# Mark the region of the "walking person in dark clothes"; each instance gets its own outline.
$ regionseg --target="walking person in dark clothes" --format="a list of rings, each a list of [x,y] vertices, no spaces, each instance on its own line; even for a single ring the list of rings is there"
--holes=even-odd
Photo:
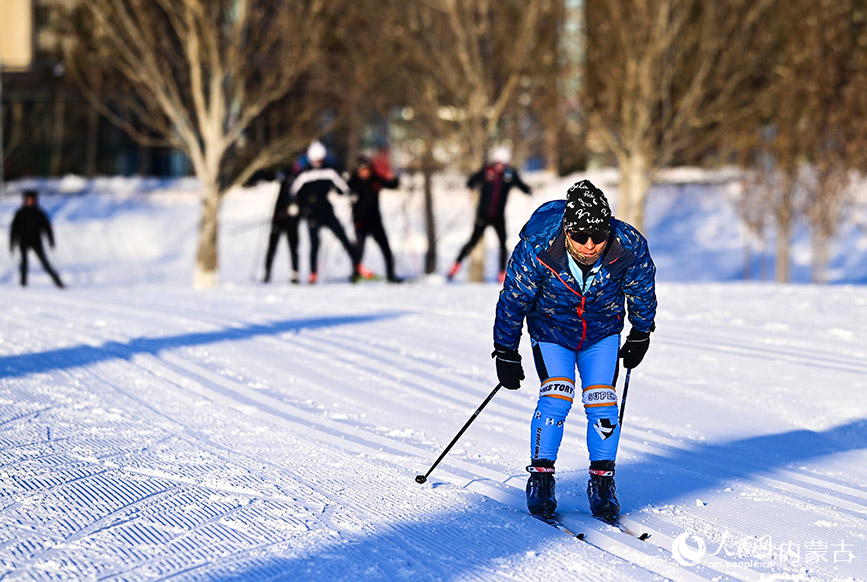
[[[57,286],[62,289],[66,288],[59,276],[52,267],[45,253],[42,240],[43,232],[47,238],[50,247],[54,248],[55,244],[52,227],[48,216],[38,205],[36,192],[32,190],[24,191],[23,205],[15,214],[12,222],[10,234],[10,252],[13,252],[17,244],[20,254],[20,285],[27,286],[28,262],[27,250],[33,250],[47,272]]]
[[[270,282],[273,262],[281,235],[286,232],[291,264],[290,283],[299,284],[299,259],[298,252],[299,236],[298,231],[300,219],[297,199],[291,193],[291,186],[295,177],[297,167],[287,172],[281,182],[280,189],[271,220],[271,230],[266,254],[264,283]]]
[[[349,256],[353,267],[351,279],[356,281],[359,271],[359,264],[354,247],[348,238],[342,226],[334,213],[334,210],[327,196],[331,190],[336,190],[343,194],[349,194],[349,187],[335,169],[325,165],[326,147],[317,140],[308,146],[307,155],[309,165],[298,174],[290,188],[290,195],[297,197],[301,217],[307,221],[310,239],[310,284],[315,283],[318,279],[317,265],[320,240],[319,229],[324,226],[330,229],[341,243]]]
[[[509,165],[511,158],[511,152],[506,146],[495,148],[491,155],[491,162],[469,177],[467,187],[472,189],[480,187],[481,193],[477,209],[474,228],[469,240],[460,251],[448,274],[448,279],[452,280],[460,268],[461,263],[470,253],[482,238],[486,228],[490,225],[494,228],[499,240],[500,253],[499,268],[499,279],[501,283],[504,278],[507,258],[505,221],[504,214],[509,192],[514,185],[527,194],[531,195],[531,189],[519,176],[517,169]]]
[[[392,282],[398,282],[402,281],[395,274],[393,257],[383,223],[379,203],[379,194],[382,189],[393,189],[399,187],[399,180],[387,165],[381,169],[376,168],[369,158],[362,156],[358,160],[357,167],[348,181],[348,185],[355,198],[352,208],[352,216],[356,234],[357,258],[360,264],[364,253],[364,248],[367,236],[371,235],[381,250],[385,262],[387,281]]]

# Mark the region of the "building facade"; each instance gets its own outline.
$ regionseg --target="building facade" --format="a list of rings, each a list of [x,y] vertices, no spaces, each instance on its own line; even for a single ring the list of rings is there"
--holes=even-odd
[[[67,26],[75,20],[76,12],[86,0],[0,0],[0,82],[2,101],[0,116],[2,143],[0,154],[5,180],[12,180],[25,176],[100,175],[142,175],[175,176],[189,174],[189,165],[183,155],[175,151],[141,146],[97,113],[67,73],[63,58],[74,39]]]

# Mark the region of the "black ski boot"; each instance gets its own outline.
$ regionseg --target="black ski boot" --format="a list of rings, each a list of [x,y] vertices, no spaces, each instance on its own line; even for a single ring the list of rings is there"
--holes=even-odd
[[[587,492],[590,506],[593,516],[606,520],[615,520],[619,514],[620,506],[616,493],[614,478],[614,471],[615,463],[612,459],[602,461],[592,461],[590,465],[590,477]]]
[[[527,505],[531,514],[543,517],[553,517],[557,505],[555,495],[554,461],[543,459],[533,459],[527,470],[530,474],[526,487]]]

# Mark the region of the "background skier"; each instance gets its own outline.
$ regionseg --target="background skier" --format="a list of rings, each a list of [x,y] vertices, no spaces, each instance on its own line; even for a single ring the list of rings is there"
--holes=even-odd
[[[10,253],[18,245],[20,256],[20,285],[27,286],[28,264],[27,250],[33,250],[43,266],[58,288],[64,288],[65,286],[56,272],[52,267],[45,253],[42,240],[43,232],[48,240],[50,248],[54,248],[55,244],[52,227],[48,216],[38,205],[36,191],[28,190],[23,193],[23,206],[16,211],[13,219],[10,232]]]
[[[502,386],[517,390],[524,375],[518,350],[525,317],[541,387],[531,424],[531,462],[527,469],[530,473],[526,489],[528,508],[533,515],[552,516],[556,508],[554,469],[566,419],[575,397],[576,366],[581,382],[581,396],[587,420],[586,438],[590,461],[588,497],[593,515],[608,519],[616,518],[620,509],[615,490],[614,471],[620,433],[616,384],[618,353],[627,369],[639,365],[648,347],[656,312],[655,269],[644,237],[634,227],[613,218],[605,195],[588,180],[583,180],[570,187],[566,200],[551,201],[538,208],[525,226],[509,264],[507,275],[497,304],[494,337],[497,374]],[[627,310],[632,328],[622,349],[619,342]]]
[[[500,249],[499,260],[499,280],[503,281],[507,257],[506,243],[505,208],[509,192],[514,185],[527,194],[531,194],[531,188],[522,181],[516,168],[510,166],[511,154],[509,148],[502,146],[495,149],[491,154],[491,162],[469,177],[467,187],[472,189],[480,187],[480,196],[475,219],[474,228],[468,241],[462,248],[448,274],[448,280],[453,279],[460,267],[461,263],[469,254],[481,239],[487,227],[492,226],[497,234]]]
[[[380,247],[385,262],[387,281],[392,282],[401,282],[395,274],[393,256],[384,227],[380,210],[379,197],[380,190],[387,188],[393,189],[398,187],[399,181],[389,167],[382,163],[376,166],[365,155],[358,158],[357,167],[348,181],[348,185],[355,198],[352,207],[352,216],[356,234],[357,258],[360,264],[363,258],[365,242],[369,234]]]
[[[307,158],[310,165],[299,173],[290,187],[290,195],[297,197],[301,217],[307,220],[310,240],[310,283],[315,283],[318,278],[317,264],[320,240],[319,231],[322,226],[329,228],[341,243],[349,256],[352,264],[352,281],[358,278],[358,262],[355,249],[346,234],[335,214],[333,207],[328,199],[328,195],[331,190],[336,190],[343,194],[349,194],[349,187],[335,169],[324,164],[327,152],[325,146],[318,141],[314,141],[307,149]]]
[[[281,181],[280,188],[271,221],[271,228],[266,256],[264,282],[270,282],[273,262],[281,235],[286,234],[290,256],[291,268],[290,282],[294,284],[299,283],[299,262],[298,251],[299,237],[298,230],[300,221],[298,204],[296,198],[292,195],[290,190],[296,174],[300,169],[300,165],[287,172]]]

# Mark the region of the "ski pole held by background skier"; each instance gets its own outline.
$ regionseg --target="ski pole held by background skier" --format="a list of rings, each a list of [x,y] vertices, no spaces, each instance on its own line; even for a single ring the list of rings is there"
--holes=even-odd
[[[494,353],[499,382],[507,389],[518,389],[524,376],[519,347],[525,318],[540,382],[539,398],[531,421],[529,478],[526,488],[528,509],[534,516],[553,517],[556,507],[554,469],[564,432],[564,424],[576,397],[583,404],[587,422],[586,436],[589,458],[588,499],[593,516],[608,520],[616,519],[620,509],[614,482],[615,463],[620,434],[615,386],[619,357],[627,370],[638,366],[648,349],[656,315],[655,269],[645,238],[633,227],[613,217],[604,193],[588,180],[578,181],[567,192],[566,199],[545,203],[536,210],[523,229],[510,260],[497,305],[494,329]],[[632,327],[622,346],[620,335],[627,317]],[[581,392],[576,396],[576,367]]]

